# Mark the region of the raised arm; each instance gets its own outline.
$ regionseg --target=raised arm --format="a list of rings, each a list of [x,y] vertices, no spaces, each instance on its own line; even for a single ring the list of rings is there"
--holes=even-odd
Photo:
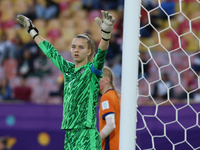
[[[94,61],[93,59],[93,64],[91,69],[93,73],[94,73],[100,77],[102,77],[102,68],[103,68],[106,56],[108,47],[109,45],[109,40],[111,36],[111,32],[115,21],[115,18],[110,14],[106,11],[103,10],[101,11],[103,20],[102,20],[98,17],[95,18],[95,20],[100,28],[101,28],[101,36],[102,38],[99,45],[98,52],[95,56]]]
[[[99,47],[102,50],[107,50],[109,45],[109,40],[111,36],[111,31],[112,31],[115,20],[115,18],[110,14],[106,11],[103,10],[101,11],[103,20],[102,20],[98,17],[95,18],[95,22],[96,21],[98,25],[101,29],[102,32],[101,33],[102,38],[100,42]]]
[[[31,20],[25,16],[21,15],[18,15],[17,17],[17,21],[25,27],[27,31],[37,44],[44,53],[53,63],[60,71],[64,73],[68,71],[69,68],[74,67],[74,64],[71,63],[65,60],[57,51],[53,46],[42,37],[39,35],[39,31],[37,29],[33,24]]]

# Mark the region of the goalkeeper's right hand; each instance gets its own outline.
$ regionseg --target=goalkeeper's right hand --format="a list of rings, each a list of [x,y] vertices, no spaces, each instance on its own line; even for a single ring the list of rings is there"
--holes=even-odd
[[[24,26],[33,39],[38,35],[39,35],[39,30],[38,32],[37,28],[35,28],[31,20],[28,18],[22,15],[17,15],[17,21]]]

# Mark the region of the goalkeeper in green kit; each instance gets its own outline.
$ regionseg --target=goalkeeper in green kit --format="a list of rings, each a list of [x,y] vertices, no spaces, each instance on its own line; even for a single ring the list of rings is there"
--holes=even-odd
[[[74,63],[69,62],[63,58],[51,44],[39,35],[37,28],[33,25],[30,19],[22,15],[17,15],[17,21],[24,26],[30,35],[35,41],[44,53],[62,73],[64,77],[64,86],[63,109],[63,117],[61,129],[66,130],[65,136],[64,149],[67,150],[101,150],[101,139],[98,131],[96,128],[96,108],[97,100],[99,89],[100,79],[102,76],[102,68],[103,68],[106,55],[109,44],[109,40],[111,36],[111,33],[115,20],[109,12],[101,10],[103,19],[96,17],[95,20],[101,29],[102,33],[102,38],[99,45],[97,53],[94,58],[95,48],[95,44],[90,35],[86,34],[81,34],[76,36],[73,40],[71,46],[71,54],[74,60]]]

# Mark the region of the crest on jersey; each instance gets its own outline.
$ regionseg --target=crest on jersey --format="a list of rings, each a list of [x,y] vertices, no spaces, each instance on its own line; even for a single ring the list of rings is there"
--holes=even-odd
[[[83,68],[80,72],[80,75],[86,70],[84,69]]]

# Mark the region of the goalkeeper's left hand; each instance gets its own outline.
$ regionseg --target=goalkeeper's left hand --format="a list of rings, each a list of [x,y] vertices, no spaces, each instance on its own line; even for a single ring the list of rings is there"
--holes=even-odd
[[[95,18],[95,20],[101,29],[102,33],[102,39],[106,40],[107,41],[109,40],[111,36],[111,32],[115,21],[115,18],[110,14],[106,11],[102,10],[101,13],[102,13],[103,21],[98,17]]]

